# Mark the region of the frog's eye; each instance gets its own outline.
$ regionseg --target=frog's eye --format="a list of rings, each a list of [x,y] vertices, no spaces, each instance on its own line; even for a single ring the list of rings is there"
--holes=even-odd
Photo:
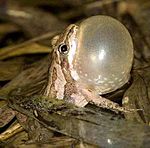
[[[61,44],[58,49],[60,53],[66,55],[68,52],[68,48],[66,44]]]

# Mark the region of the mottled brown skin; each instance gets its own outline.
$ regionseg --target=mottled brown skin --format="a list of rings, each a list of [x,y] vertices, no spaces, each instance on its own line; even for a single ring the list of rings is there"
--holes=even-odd
[[[52,55],[52,60],[49,66],[48,79],[46,87],[44,86],[41,91],[42,94],[49,97],[50,98],[64,99],[65,101],[70,102],[76,105],[76,106],[83,107],[89,103],[91,103],[103,108],[106,108],[115,111],[127,112],[132,110],[131,109],[123,108],[125,107],[120,107],[118,104],[111,101],[98,95],[93,89],[84,85],[73,79],[72,74],[71,76],[72,68],[70,64],[69,63],[68,58],[68,54],[69,53],[64,54],[60,53],[59,48],[62,45],[66,45],[67,47],[68,52],[69,52],[72,47],[72,40],[76,39],[76,35],[78,28],[79,27],[73,24],[68,27],[63,33],[53,38],[52,43],[53,52]],[[0,125],[2,127],[9,123],[15,115],[15,111],[7,109],[1,116]],[[7,118],[5,118],[7,113]],[[8,115],[9,112],[9,117]]]
[[[61,54],[59,47],[64,44],[67,48],[68,52],[72,46],[71,40],[75,38],[78,27],[79,26],[74,25],[70,25],[63,33],[57,36],[52,40],[53,54],[53,58],[52,64],[49,69],[49,73],[48,77],[49,77],[46,89],[45,90],[44,95],[50,97],[55,97],[58,99],[63,99],[69,102],[71,102],[80,107],[83,107],[88,104],[88,102],[92,103],[103,108],[106,108],[115,111],[127,112],[131,110],[126,108],[121,107],[116,103],[109,100],[98,95],[95,91],[90,89],[83,84],[80,83],[72,78],[71,73],[72,69],[70,65],[69,64],[68,57],[67,53],[63,54],[62,52]]]

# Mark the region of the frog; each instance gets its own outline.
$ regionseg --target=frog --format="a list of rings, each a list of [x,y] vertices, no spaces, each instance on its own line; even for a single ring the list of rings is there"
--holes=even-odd
[[[83,107],[90,103],[94,104],[100,107],[115,111],[127,112],[131,110],[120,106],[116,103],[105,98],[101,96],[116,90],[128,82],[130,78],[130,72],[132,67],[133,61],[133,48],[134,50],[132,39],[128,31],[123,24],[122,24],[117,20],[109,16],[97,15],[86,19],[79,24],[72,24],[61,34],[54,37],[51,42],[53,50],[52,57],[52,62],[50,67],[49,65],[49,74],[48,78],[47,85],[43,94],[48,97],[52,98],[63,99],[68,102],[72,103],[80,107]]]
[[[119,104],[108,99],[103,97],[102,95],[112,92],[118,89],[128,82],[130,78],[130,72],[132,67],[133,61],[133,44],[132,39],[127,29],[120,22],[113,18],[109,16],[98,15],[87,18],[78,24],[72,24],[67,27],[62,33],[56,36],[52,39],[51,43],[53,50],[51,57],[51,61],[49,65],[48,71],[47,82],[43,87],[39,93],[49,99],[53,98],[67,102],[73,104],[78,107],[85,107],[89,103],[93,104],[99,107],[104,108],[116,112],[128,112],[132,111],[132,109],[120,106]],[[27,120],[25,116],[22,121]],[[12,116],[15,116],[12,109]],[[12,107],[16,105],[11,104]],[[15,104],[15,101],[12,102]]]

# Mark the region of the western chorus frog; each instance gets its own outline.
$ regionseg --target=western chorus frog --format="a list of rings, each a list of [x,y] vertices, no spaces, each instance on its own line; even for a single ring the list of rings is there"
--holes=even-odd
[[[93,16],[85,20],[78,25],[73,24],[68,27],[63,33],[53,38],[52,42],[53,52],[52,58],[52,62],[49,69],[49,76],[47,85],[46,89],[44,93],[47,96],[54,97],[60,99],[65,99],[66,101],[74,103],[75,105],[83,107],[89,102],[91,102],[101,107],[113,110],[122,111],[126,111],[128,110],[118,105],[118,104],[100,96],[101,94],[105,94],[113,91],[119,88],[125,84],[129,80],[133,59],[133,45],[131,37],[129,33],[125,27],[118,21],[108,16],[99,15],[97,16]]]

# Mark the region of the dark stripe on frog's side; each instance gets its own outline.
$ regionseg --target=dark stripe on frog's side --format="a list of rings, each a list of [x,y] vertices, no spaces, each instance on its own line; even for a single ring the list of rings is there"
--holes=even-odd
[[[62,72],[66,81],[66,83],[64,87],[64,100],[66,100],[67,101],[71,99],[71,95],[74,94],[78,93],[77,92],[77,89],[75,84],[75,80],[73,79],[71,75],[71,71],[69,70],[69,66],[67,66],[68,62],[66,58],[65,60],[65,64],[64,62],[61,62]]]
[[[64,96],[64,101],[65,99],[68,103],[68,101],[71,102],[73,102],[68,100],[71,100],[71,96],[72,94],[76,94],[77,92],[77,90],[74,82],[67,82],[65,86],[64,85],[65,89]]]
[[[56,93],[57,93],[55,89],[55,82],[57,78],[57,70],[55,66],[53,65],[56,65],[52,62],[56,62],[55,61],[52,61],[51,65],[52,64],[48,71],[50,71],[48,73],[48,77],[47,84],[45,85],[47,85],[45,90],[44,95],[54,97],[56,97]]]
[[[57,70],[54,66],[52,73],[52,82],[50,88],[51,95],[50,93],[51,97],[56,97],[57,91],[55,89],[55,82],[57,78]]]

